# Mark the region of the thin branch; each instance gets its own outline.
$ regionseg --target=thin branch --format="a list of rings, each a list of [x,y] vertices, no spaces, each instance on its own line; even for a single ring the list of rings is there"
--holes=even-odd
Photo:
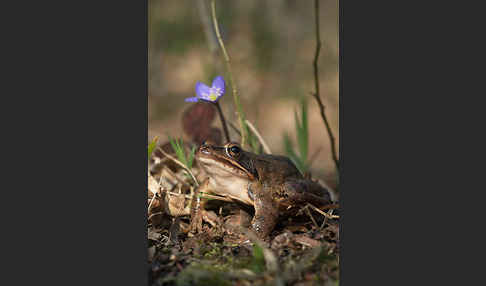
[[[337,215],[327,214],[329,213],[324,212],[320,209],[309,203],[306,205],[309,206],[324,216],[330,219],[337,219],[335,218],[339,219],[339,216]]]
[[[238,93],[234,79],[232,71],[230,59],[228,54],[226,50],[220,34],[219,28],[216,16],[215,5],[215,0],[211,0],[211,8],[213,24],[219,44],[223,52],[224,57],[230,78],[232,89],[233,96],[236,108],[239,121],[240,129],[242,133],[241,139],[241,143],[242,147],[245,147],[248,135],[244,123],[245,116],[241,107],[240,99]]]
[[[270,149],[266,143],[263,139],[259,132],[257,130],[252,123],[247,120],[245,120],[246,123],[249,128],[258,139],[264,150],[267,154],[272,154]]]
[[[322,230],[326,224],[328,220],[328,216],[326,216],[323,222],[323,223],[320,228]],[[333,215],[334,209],[331,209],[326,213],[330,216],[332,216]]]
[[[318,224],[317,223],[309,210],[309,206],[307,205],[303,208],[305,208],[307,214],[311,219],[316,228],[318,228]]]
[[[325,108],[320,98],[319,88],[318,67],[318,59],[321,47],[320,33],[319,26],[320,28],[319,21],[319,0],[315,0],[315,11],[316,39],[317,43],[315,55],[313,63],[314,70],[315,88],[315,92],[313,94],[319,106],[320,110],[321,117],[322,117],[329,136],[331,145],[332,153],[332,157],[336,167],[336,171],[339,177],[339,161],[337,157],[335,138],[330,127],[328,120],[324,112]]]

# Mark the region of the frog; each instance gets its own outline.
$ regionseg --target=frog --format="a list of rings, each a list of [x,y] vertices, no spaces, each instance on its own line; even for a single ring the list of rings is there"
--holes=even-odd
[[[294,214],[308,204],[311,204],[319,208],[333,203],[332,202],[329,190],[315,181],[304,177],[291,160],[287,156],[268,154],[257,154],[243,150],[237,142],[229,142],[221,146],[213,145],[204,141],[196,151],[195,157],[200,167],[207,176],[205,183],[206,192],[226,197],[238,202],[254,207],[255,212],[250,227],[259,238],[267,240],[280,218]]]

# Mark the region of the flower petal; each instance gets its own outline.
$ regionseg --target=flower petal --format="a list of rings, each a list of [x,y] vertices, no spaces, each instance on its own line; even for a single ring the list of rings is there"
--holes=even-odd
[[[198,101],[198,97],[188,97],[190,98],[186,98],[185,101],[188,102],[197,102]]]
[[[212,83],[212,86],[213,90],[215,88],[219,90],[218,95],[218,97],[222,96],[225,92],[225,82],[223,77],[222,76],[219,76],[215,77]]]
[[[197,97],[199,98],[208,99],[210,94],[210,88],[206,85],[200,82],[197,82],[195,88]]]

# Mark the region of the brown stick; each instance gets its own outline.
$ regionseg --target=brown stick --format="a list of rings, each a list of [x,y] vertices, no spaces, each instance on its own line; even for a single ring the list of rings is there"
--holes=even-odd
[[[308,207],[309,207],[309,206],[324,216],[329,218],[331,219],[335,219],[335,218],[339,219],[339,216],[326,213],[327,212],[324,212],[320,209],[309,203],[305,206]]]
[[[318,69],[318,59],[321,47],[320,33],[319,24],[319,0],[315,0],[315,14],[316,36],[317,45],[316,47],[316,51],[313,63],[314,70],[315,86],[315,92],[313,94],[319,106],[320,110],[321,117],[322,117],[329,136],[331,145],[332,153],[332,157],[336,167],[337,173],[339,177],[339,161],[337,157],[336,147],[335,142],[335,138],[330,127],[328,120],[324,112],[325,108],[320,98],[319,88]]]

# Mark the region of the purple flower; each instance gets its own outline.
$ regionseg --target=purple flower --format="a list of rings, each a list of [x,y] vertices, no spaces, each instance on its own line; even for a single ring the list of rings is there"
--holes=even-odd
[[[205,101],[213,102],[217,102],[220,97],[224,95],[225,89],[225,82],[222,76],[218,76],[214,78],[211,87],[208,86],[201,82],[197,82],[195,87],[196,93],[196,97],[190,97],[185,99],[186,102],[196,102],[200,100]]]

